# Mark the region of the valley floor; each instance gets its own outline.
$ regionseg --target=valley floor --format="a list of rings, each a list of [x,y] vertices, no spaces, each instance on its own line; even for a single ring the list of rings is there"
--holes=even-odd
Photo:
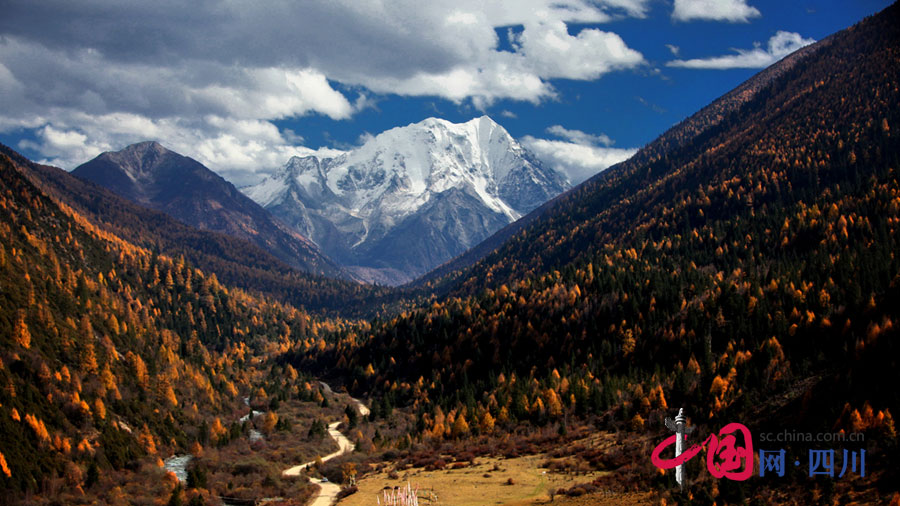
[[[543,504],[551,501],[551,491],[570,488],[576,485],[589,482],[610,472],[604,471],[568,472],[553,472],[544,466],[553,459],[548,452],[511,458],[493,457],[476,458],[470,463],[455,463],[441,470],[418,467],[406,467],[401,464],[387,463],[378,472],[367,475],[357,481],[358,492],[340,501],[339,505],[356,506],[377,505],[376,498],[381,498],[385,489],[404,487],[409,483],[414,488],[418,487],[420,504],[475,505],[514,505]],[[610,500],[601,504],[646,504],[650,495],[632,494],[622,494],[610,492],[606,497],[601,493],[592,495],[590,504],[597,504],[596,499]],[[603,444],[596,436],[577,442],[589,444]],[[562,503],[563,497],[556,497],[554,501]],[[634,502],[634,498],[643,499],[643,502]]]

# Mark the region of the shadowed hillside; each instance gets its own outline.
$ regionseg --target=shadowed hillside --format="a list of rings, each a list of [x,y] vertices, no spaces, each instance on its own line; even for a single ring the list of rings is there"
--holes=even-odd
[[[469,422],[490,416],[506,425],[559,423],[566,414],[600,417],[604,426],[660,434],[662,418],[681,405],[693,413],[693,423],[711,429],[739,420],[756,430],[786,427],[815,431],[866,431],[871,451],[885,459],[895,458],[896,435],[891,412],[900,406],[900,396],[884,384],[885,373],[896,369],[900,287],[900,199],[898,126],[900,122],[900,35],[896,5],[832,37],[786,68],[754,80],[753,92],[722,102],[667,134],[627,162],[605,172],[549,204],[540,216],[447,286],[450,295],[418,310],[375,322],[365,339],[343,340],[328,351],[359,391],[377,392],[392,405],[412,403],[420,413],[422,434],[445,433],[436,421],[435,409],[464,413]],[[655,474],[649,460],[631,471],[649,483]],[[878,477],[885,486],[896,476],[888,465]]]

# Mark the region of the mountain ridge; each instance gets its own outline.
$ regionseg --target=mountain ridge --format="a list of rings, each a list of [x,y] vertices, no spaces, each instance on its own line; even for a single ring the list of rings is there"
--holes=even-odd
[[[72,174],[105,187],[135,203],[161,211],[187,224],[201,229],[223,233],[252,242],[273,254],[288,265],[308,272],[346,278],[348,274],[320,252],[312,242],[276,219],[220,176],[197,161],[167,149],[156,141],[145,141],[128,146],[119,151],[104,153],[72,170]]]
[[[177,258],[183,258],[204,271],[215,274],[225,285],[240,288],[300,307],[305,307],[313,311],[345,314],[347,301],[356,301],[350,309],[366,311],[373,296],[384,297],[384,290],[350,281],[328,278],[295,269],[254,243],[218,232],[194,228],[164,213],[131,201],[100,185],[81,179],[62,169],[32,162],[10,148],[0,144],[0,152],[15,163],[23,175],[50,197],[73,209],[99,228],[141,247]]]
[[[602,171],[581,183],[551,199],[520,219],[502,228],[481,242],[460,255],[437,267],[413,281],[410,285],[416,288],[440,285],[441,292],[451,286],[460,274],[493,253],[508,240],[540,219],[557,205],[578,198],[577,195],[603,179],[614,177],[622,168],[651,162],[665,152],[679,149],[692,140],[708,131],[755,97],[757,92],[789,72],[800,62],[831,44],[836,34],[832,34],[821,40],[799,49],[759,72],[666,131],[636,152],[633,156]]]
[[[428,118],[417,123],[390,129],[372,138],[358,148],[335,156],[293,157],[280,169],[260,183],[241,189],[244,193],[318,244],[329,256],[352,269],[372,269],[383,272],[400,272],[393,284],[407,281],[473,246],[503,225],[512,222],[568,187],[568,180],[561,174],[545,167],[512,138],[505,129],[487,116],[457,124],[438,118]],[[409,246],[401,249],[390,247],[397,244]]]

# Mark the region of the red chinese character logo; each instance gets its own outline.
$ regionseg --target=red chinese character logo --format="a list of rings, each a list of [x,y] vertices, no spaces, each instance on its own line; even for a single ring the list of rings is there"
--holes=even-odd
[[[726,478],[737,481],[743,481],[749,478],[753,471],[753,450],[752,439],[749,429],[740,423],[730,423],[721,429],[718,434],[712,434],[700,444],[695,444],[673,459],[661,459],[662,452],[675,444],[679,435],[686,438],[685,434],[673,434],[660,443],[652,452],[651,457],[653,464],[662,469],[671,469],[683,464],[697,455],[701,450],[709,445],[707,455],[707,466],[710,473],[717,478]],[[737,433],[744,437],[742,442],[737,439]]]
[[[708,440],[710,444],[707,455],[707,466],[710,473],[717,478],[726,478],[737,481],[743,481],[749,478],[753,472],[753,451],[751,435],[749,431],[744,425],[737,423],[731,423],[720,429],[718,437],[712,434]],[[739,446],[735,433],[742,434],[745,446]]]
[[[660,454],[668,448],[676,443],[677,434],[673,434],[667,438],[654,449],[651,455],[651,460],[653,464],[662,469],[671,469],[683,464],[692,458],[703,449],[712,436],[706,439],[703,443],[694,445],[680,455],[672,459],[661,459]]]

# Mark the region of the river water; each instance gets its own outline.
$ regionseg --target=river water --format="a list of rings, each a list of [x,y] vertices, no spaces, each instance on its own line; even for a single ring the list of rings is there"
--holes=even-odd
[[[189,454],[185,455],[175,455],[169,458],[164,461],[164,468],[168,471],[173,472],[180,482],[186,482],[187,478],[187,473],[186,468],[193,457]]]
[[[187,478],[187,474],[186,469],[192,459],[192,455],[187,454],[185,455],[173,455],[164,461],[164,469],[173,472],[181,482],[186,482]],[[249,439],[251,443],[265,439],[263,434],[251,427],[249,431]],[[237,420],[242,424],[265,413],[251,409],[251,412]],[[249,397],[245,397],[243,401],[249,408]]]

